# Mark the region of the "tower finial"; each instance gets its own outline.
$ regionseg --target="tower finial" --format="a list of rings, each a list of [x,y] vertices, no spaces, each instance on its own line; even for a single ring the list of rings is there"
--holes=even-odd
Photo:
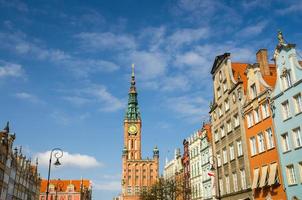
[[[281,30],[278,30],[278,34],[277,37],[279,41],[280,46],[281,45],[285,45],[285,41],[283,36],[283,32],[282,34]]]
[[[10,131],[9,125],[9,121],[8,120],[4,129],[8,134]]]
[[[136,76],[135,75],[134,68],[135,68],[135,64],[133,62],[132,64],[132,77]]]

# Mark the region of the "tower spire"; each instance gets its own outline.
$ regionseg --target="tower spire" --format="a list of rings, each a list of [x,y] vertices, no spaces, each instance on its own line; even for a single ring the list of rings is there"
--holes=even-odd
[[[139,120],[140,118],[140,113],[138,105],[137,94],[135,83],[135,79],[134,64],[132,64],[131,82],[130,88],[128,96],[128,105],[125,117],[125,119],[130,120]]]

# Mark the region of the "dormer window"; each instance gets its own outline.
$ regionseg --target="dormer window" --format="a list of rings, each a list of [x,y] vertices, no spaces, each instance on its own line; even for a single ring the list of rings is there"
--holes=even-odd
[[[52,184],[50,184],[49,187],[49,192],[55,192],[55,186]]]
[[[292,80],[290,70],[286,69],[285,67],[282,71],[282,74],[281,76],[282,84],[285,91],[286,89],[292,86]]]
[[[251,91],[251,98],[254,99],[257,95],[256,85],[254,84],[253,83],[250,87]]]
[[[74,192],[74,185],[73,184],[69,184],[67,188],[67,191],[70,192]]]

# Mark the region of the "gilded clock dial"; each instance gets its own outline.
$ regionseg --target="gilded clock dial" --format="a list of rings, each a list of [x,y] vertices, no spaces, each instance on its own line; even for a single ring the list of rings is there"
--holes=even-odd
[[[131,134],[136,134],[137,132],[137,126],[133,124],[131,124],[128,129],[128,132]]]

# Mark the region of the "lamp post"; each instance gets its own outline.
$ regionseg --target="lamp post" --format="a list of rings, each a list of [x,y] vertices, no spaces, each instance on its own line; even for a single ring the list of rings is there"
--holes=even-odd
[[[61,192],[63,185],[64,187],[64,183],[59,179],[58,178],[56,185],[56,195],[55,200],[57,200],[57,195],[58,189],[59,187]]]
[[[53,164],[56,166],[62,165],[61,164],[59,161],[59,160],[63,155],[63,151],[59,148],[56,148],[52,149],[52,150],[50,154],[49,164],[48,173],[47,185],[46,194],[46,200],[48,200],[49,190],[50,175],[51,167],[53,152],[54,154],[55,159],[56,157],[56,162]]]
[[[219,176],[218,161],[217,157],[216,157],[212,155],[212,156],[209,157],[209,159],[210,163],[212,159],[212,164],[211,171],[217,170],[217,178],[218,182],[217,180],[218,192],[218,200],[222,199],[221,198],[220,193],[220,189]],[[215,163],[215,168],[214,166]]]

